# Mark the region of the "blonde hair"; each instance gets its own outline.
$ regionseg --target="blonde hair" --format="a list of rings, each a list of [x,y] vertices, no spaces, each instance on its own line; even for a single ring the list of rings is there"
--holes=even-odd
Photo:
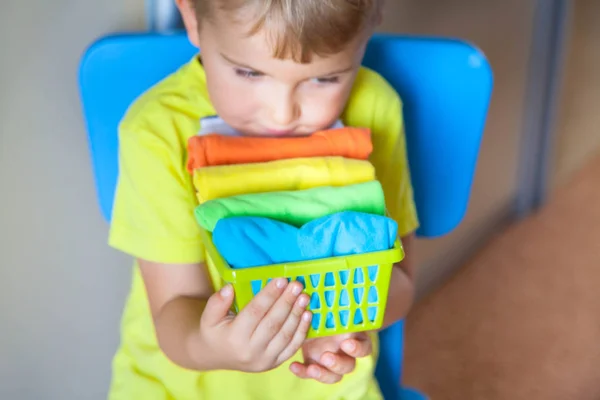
[[[380,17],[383,0],[193,0],[197,11],[199,23],[204,19],[210,20],[215,14],[215,10],[224,11],[236,22],[246,22],[250,20],[254,23],[248,33],[250,37],[259,32],[266,32],[273,50],[273,57],[281,59],[292,59],[297,62],[308,63],[312,55],[325,56],[337,53],[358,36],[373,29]]]

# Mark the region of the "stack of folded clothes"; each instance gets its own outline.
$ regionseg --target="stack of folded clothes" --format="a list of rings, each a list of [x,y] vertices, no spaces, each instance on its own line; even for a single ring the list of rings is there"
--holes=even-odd
[[[372,148],[370,130],[360,128],[342,127],[317,132],[305,137],[270,138],[224,135],[217,133],[192,137],[188,143],[188,170],[192,175],[199,204],[195,210],[195,217],[200,227],[211,233],[214,245],[231,268],[249,268],[388,250],[393,247],[397,236],[397,223],[386,216],[384,194],[381,184],[377,181],[373,165],[368,161]],[[367,295],[369,301],[377,301],[376,292]],[[366,278],[355,273],[355,284]],[[319,308],[319,304],[312,300],[309,308]]]

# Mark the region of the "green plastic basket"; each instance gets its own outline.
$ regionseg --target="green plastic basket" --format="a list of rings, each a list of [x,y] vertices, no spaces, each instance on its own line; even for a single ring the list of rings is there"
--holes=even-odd
[[[386,307],[390,280],[393,264],[405,258],[401,241],[396,241],[394,248],[389,250],[355,255],[242,269],[232,269],[219,253],[212,241],[212,234],[201,229],[202,238],[207,254],[207,263],[215,291],[227,284],[232,284],[235,292],[234,312],[242,310],[252,299],[272,278],[285,278],[302,282],[305,287],[304,291],[311,299],[308,309],[314,314],[308,337],[313,338],[355,332],[375,330],[381,328]]]

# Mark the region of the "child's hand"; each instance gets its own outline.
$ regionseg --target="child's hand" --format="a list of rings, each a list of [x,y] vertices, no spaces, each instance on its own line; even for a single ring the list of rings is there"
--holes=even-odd
[[[356,358],[364,357],[372,354],[372,343],[369,335],[365,333],[355,333],[314,339],[307,341],[302,348],[304,355],[304,364],[298,363],[293,363],[290,367],[291,371],[297,376],[304,379],[314,379],[320,382],[330,384],[337,383],[342,379],[344,375],[351,373],[354,369],[356,364]]]
[[[288,283],[286,279],[274,279],[235,317],[229,312],[234,296],[232,286],[227,286],[209,298],[201,318],[200,333],[202,348],[220,368],[248,372],[261,372],[273,369],[292,357],[300,348],[305,340],[310,324],[312,314],[306,310],[309,300],[307,294],[302,294],[303,286],[298,282]]]

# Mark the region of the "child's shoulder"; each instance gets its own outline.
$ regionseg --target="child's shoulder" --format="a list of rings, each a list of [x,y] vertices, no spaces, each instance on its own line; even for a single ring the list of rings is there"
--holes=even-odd
[[[386,119],[391,118],[402,119],[401,112],[402,103],[399,95],[396,91],[386,79],[378,73],[366,67],[361,67],[357,75],[352,91],[345,109],[343,120],[348,124],[356,126],[366,126],[372,128],[381,121],[382,117]]]
[[[214,112],[213,108],[210,102],[206,87],[206,82],[203,68],[197,58],[194,58],[144,92],[129,106],[120,124],[121,128],[129,130],[143,129],[148,127],[165,125],[176,126],[196,125],[201,118]]]

